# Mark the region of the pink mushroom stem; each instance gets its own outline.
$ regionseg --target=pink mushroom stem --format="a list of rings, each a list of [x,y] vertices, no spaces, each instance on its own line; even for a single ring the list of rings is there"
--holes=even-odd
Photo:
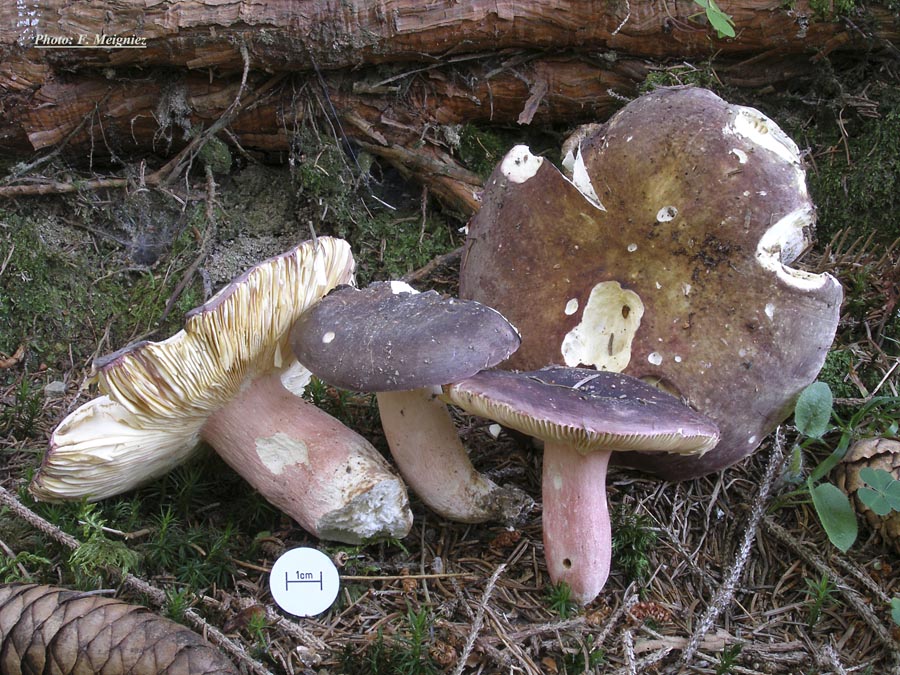
[[[412,525],[405,488],[383,457],[362,437],[328,414],[285,389],[276,373],[257,378],[234,399],[211,416],[201,429],[201,438],[214,447],[220,456],[270,502],[315,536],[358,544],[373,537],[403,537]]]
[[[393,457],[406,482],[428,507],[443,517],[459,522],[478,523],[490,520],[513,520],[533,505],[532,499],[514,487],[500,486],[476,470],[458,435],[457,428],[445,403],[438,398],[429,387],[407,391],[379,392],[377,396],[382,426]]]
[[[606,494],[606,474],[611,451],[597,451],[587,454],[582,454],[564,442],[546,441],[544,446],[542,486],[543,506],[543,535],[546,561],[550,578],[554,583],[565,582],[572,590],[572,599],[586,605],[600,593],[609,575],[611,556],[611,531]]]

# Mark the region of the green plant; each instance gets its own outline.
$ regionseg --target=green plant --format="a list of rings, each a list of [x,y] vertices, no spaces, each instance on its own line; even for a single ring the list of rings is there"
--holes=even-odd
[[[725,645],[719,655],[719,659],[714,671],[716,675],[727,675],[732,672],[737,663],[737,659],[743,647],[739,642],[731,645]]]
[[[829,455],[811,471],[801,491],[807,490],[817,514],[830,541],[843,552],[847,551],[857,538],[858,528],[855,512],[847,496],[834,484],[823,479],[841,461],[864,422],[871,417],[879,421],[890,430],[897,422],[888,414],[900,406],[900,397],[873,397],[858,408],[848,420],[842,420],[834,410],[831,390],[825,382],[815,382],[802,391],[795,405],[794,418],[795,424],[801,435],[806,437],[794,450],[795,455],[815,443],[823,444],[825,435],[836,430],[840,435],[837,443]],[[875,499],[879,496],[878,491],[873,489]],[[895,488],[891,487],[891,496]]]
[[[219,530],[207,523],[191,527],[185,532],[186,553],[175,566],[173,570],[179,580],[195,589],[201,589],[216,585],[220,586],[229,583],[236,571],[232,555],[232,549],[236,541],[236,533],[233,525],[229,522],[223,530]]]
[[[166,599],[163,612],[166,617],[180,623],[184,622],[186,611],[190,609],[193,603],[193,595],[188,589],[182,588],[181,589],[167,590],[165,594]]]
[[[605,662],[606,655],[604,650],[594,646],[594,635],[588,634],[585,638],[582,647],[576,651],[564,653],[561,672],[565,675],[578,675],[593,672]]]
[[[548,608],[565,620],[576,612],[578,606],[571,596],[572,592],[570,587],[566,582],[561,582],[547,588],[545,592]]]
[[[856,8],[858,4],[856,0],[810,0],[810,7],[818,18],[824,18],[830,16],[843,16],[847,15]]]
[[[867,467],[860,470],[860,477],[868,486],[859,489],[857,494],[860,501],[879,516],[886,516],[892,511],[900,511],[900,481],[896,480],[889,472],[883,469],[875,469]]]
[[[694,0],[694,3],[703,9],[706,17],[710,24],[716,31],[717,37],[721,38],[728,37],[735,37],[735,33],[734,24],[731,16],[721,10],[714,0]]]
[[[645,581],[649,574],[651,565],[649,557],[657,542],[657,533],[651,528],[652,522],[648,517],[620,508],[614,513],[612,521],[612,552],[615,562],[624,572],[629,579],[639,582]]]
[[[467,167],[483,178],[487,178],[512,144],[511,139],[505,139],[495,132],[479,128],[471,124],[465,124],[459,129],[457,149],[460,158]]]
[[[891,616],[893,621],[896,625],[900,626],[900,597],[895,597],[890,600]]]
[[[82,532],[82,544],[69,556],[69,563],[75,574],[77,583],[84,588],[95,587],[102,584],[104,578],[111,569],[122,575],[127,574],[138,566],[139,558],[137,554],[122,542],[110,540],[104,531],[106,524],[96,504],[82,503],[78,517]]]
[[[26,551],[22,551],[13,556],[0,558],[0,583],[25,582],[29,582],[33,581],[27,569],[29,567],[49,566],[53,564],[48,558]]]
[[[246,630],[253,642],[253,653],[256,658],[264,658],[268,652],[269,642],[267,632],[269,626],[268,619],[264,611],[250,613],[246,626]]]
[[[31,436],[35,429],[35,424],[41,415],[43,400],[40,389],[33,387],[27,375],[22,377],[15,391],[15,397],[11,404],[0,408],[0,436],[7,435],[17,440],[23,440]]]
[[[431,657],[428,651],[434,622],[426,609],[415,611],[409,608],[406,617],[406,628],[402,633],[391,639],[386,639],[380,627],[376,636],[360,656],[350,647],[345,648],[341,659],[343,672],[354,673],[361,675],[436,675],[441,671],[438,665]]]
[[[809,607],[807,622],[808,627],[811,628],[817,623],[825,606],[830,605],[833,601],[833,596],[836,590],[835,587],[829,578],[823,576],[817,581],[807,578],[805,581],[807,588],[807,600]]]
[[[154,569],[169,570],[182,556],[185,543],[184,533],[179,520],[170,504],[161,509],[161,513],[151,518],[151,537],[141,547],[148,565]]]

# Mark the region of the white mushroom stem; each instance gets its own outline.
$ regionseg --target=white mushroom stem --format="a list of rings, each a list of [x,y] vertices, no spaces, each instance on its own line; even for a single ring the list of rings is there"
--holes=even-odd
[[[490,520],[511,521],[532,505],[532,500],[523,492],[513,487],[499,486],[476,470],[459,438],[455,424],[445,404],[428,387],[409,391],[381,392],[376,394],[383,428],[393,457],[407,483],[426,505],[442,517],[459,522],[476,523]]]
[[[356,544],[375,537],[404,537],[411,526],[412,518],[404,485],[381,455],[363,438],[334,418],[285,389],[276,373],[257,378],[229,403],[212,415],[201,429],[201,437],[212,446],[225,461],[275,506],[293,518],[305,529],[318,537]]]
[[[572,590],[572,599],[582,604],[588,604],[600,593],[609,575],[611,556],[611,531],[606,494],[606,474],[611,451],[597,451],[583,455],[567,444],[554,441],[546,441],[544,446],[542,484],[543,508],[543,534],[546,563],[551,580],[555,583],[565,582]]]

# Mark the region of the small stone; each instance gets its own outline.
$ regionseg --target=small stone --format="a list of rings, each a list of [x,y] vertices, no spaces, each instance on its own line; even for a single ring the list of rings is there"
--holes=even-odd
[[[44,386],[44,394],[46,398],[59,398],[65,396],[67,392],[67,386],[65,382],[61,381],[53,381]]]

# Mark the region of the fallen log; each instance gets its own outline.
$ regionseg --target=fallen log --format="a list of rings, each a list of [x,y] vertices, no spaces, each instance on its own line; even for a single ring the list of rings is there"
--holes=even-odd
[[[318,67],[332,69],[391,62],[431,62],[459,55],[521,48],[588,53],[602,50],[657,59],[759,54],[777,47],[785,56],[863,47],[871,39],[896,41],[900,32],[896,18],[886,6],[870,3],[848,20],[838,21],[820,3],[807,0],[785,3],[762,0],[720,0],[719,7],[732,17],[737,37],[727,39],[716,37],[699,6],[691,0],[656,2],[555,0],[551,3],[528,0],[465,0],[422,3],[417,0],[270,0],[250,3],[237,0],[185,0],[177,3],[136,0],[14,0],[0,9],[0,48],[10,55],[55,67],[65,64],[85,68],[134,65],[184,67],[194,69],[241,70],[241,47],[246,48],[254,68],[274,70]]]
[[[331,116],[344,135],[424,182],[439,196],[467,213],[478,206],[472,193],[481,183],[455,160],[451,130],[459,124],[569,126],[605,118],[636,93],[649,74],[692,59],[704,59],[707,76],[733,86],[753,89],[782,87],[809,77],[825,54],[896,50],[900,19],[876,4],[842,21],[815,16],[809,2],[796,2],[791,10],[759,0],[720,3],[733,16],[738,36],[724,40],[702,22],[694,2],[493,2],[418,3],[411,1],[346,3],[273,0],[263,3],[191,1],[172,4],[101,0],[17,0],[0,8],[0,151],[15,156],[54,151],[99,167],[109,158],[172,157],[230,111],[221,139],[269,162],[286,160],[295,130],[312,114]],[[118,48],[92,44],[102,38]]]

